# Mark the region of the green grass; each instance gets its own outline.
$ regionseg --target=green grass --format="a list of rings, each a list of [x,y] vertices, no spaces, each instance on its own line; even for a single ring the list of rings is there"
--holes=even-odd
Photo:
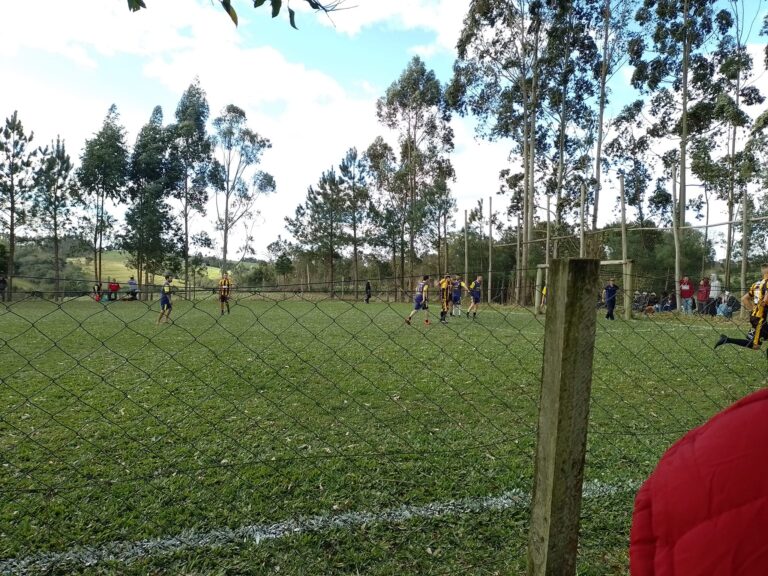
[[[403,325],[408,305],[288,300],[268,295],[237,300],[230,316],[219,317],[217,301],[175,302],[172,325],[156,325],[157,303],[121,302],[105,305],[77,299],[58,306],[44,302],[21,302],[0,310],[0,492],[0,559],[152,538],[352,512],[374,512],[496,495],[515,489],[530,493],[543,342],[543,318],[515,308],[482,309],[477,321],[455,318],[446,326]],[[612,485],[643,481],[665,449],[690,428],[764,382],[764,355],[730,347],[711,351],[718,332],[739,333],[738,325],[669,317],[628,322],[598,320],[586,480]],[[523,508],[313,531],[260,543],[243,543],[143,557],[130,564],[104,563],[91,568],[67,563],[47,568],[50,573],[200,573],[377,574],[512,574],[524,571],[527,513]],[[633,490],[584,499],[579,574],[625,574]]]

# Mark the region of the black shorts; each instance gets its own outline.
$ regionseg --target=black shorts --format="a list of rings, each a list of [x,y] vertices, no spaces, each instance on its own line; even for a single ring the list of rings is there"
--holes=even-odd
[[[224,303],[228,302],[229,298],[229,296],[227,295],[220,295],[220,302]]]
[[[752,316],[750,318],[751,329],[747,335],[747,339],[751,341],[753,347],[758,347],[768,336],[768,325],[765,319]]]

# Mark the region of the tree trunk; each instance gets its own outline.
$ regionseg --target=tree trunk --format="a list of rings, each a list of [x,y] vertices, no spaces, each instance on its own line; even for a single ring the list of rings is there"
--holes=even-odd
[[[223,225],[223,235],[222,258],[222,266],[220,272],[223,273],[227,272],[227,258],[228,244],[229,222],[229,203],[231,192],[227,192],[225,195],[224,220]]]
[[[185,170],[183,207],[182,209],[184,225],[184,244],[183,248],[184,268],[185,293],[188,299],[189,295],[189,226],[189,207],[188,184],[188,178],[189,170]]]
[[[54,208],[53,219],[53,234],[54,256],[54,301],[59,301],[60,297],[60,279],[59,234],[58,227],[57,208]]]
[[[688,117],[687,119],[689,94],[688,86],[690,51],[691,44],[690,35],[687,30],[689,23],[689,2],[686,0],[683,7],[684,11],[684,26],[686,29],[682,67],[682,105],[681,128],[680,155],[680,187],[678,207],[679,212],[678,217],[680,227],[685,227],[686,201],[686,178],[688,127]]]
[[[601,170],[602,148],[604,129],[604,116],[606,104],[606,90],[608,70],[608,63],[610,58],[609,45],[609,38],[611,11],[610,0],[606,0],[604,8],[604,21],[603,32],[604,36],[599,85],[600,85],[599,105],[596,148],[595,158],[595,174],[594,207],[592,217],[592,231],[597,230],[597,226],[599,202],[599,198],[601,187]]]
[[[16,193],[14,187],[14,172],[12,163],[10,171],[10,185],[11,187],[9,196],[10,202],[9,235],[9,250],[7,266],[7,272],[8,276],[7,283],[7,292],[9,302],[13,297],[13,280],[15,272],[15,247],[16,243],[15,232]]]

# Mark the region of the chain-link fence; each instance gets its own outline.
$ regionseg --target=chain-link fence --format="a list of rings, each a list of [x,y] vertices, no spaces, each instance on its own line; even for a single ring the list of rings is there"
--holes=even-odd
[[[418,310],[406,324],[414,306],[373,285],[368,304],[364,294],[236,288],[225,303],[215,289],[173,296],[169,322],[160,322],[160,300],[96,300],[89,294],[59,298],[45,292],[23,294],[0,306],[0,491],[0,573],[62,573],[515,574],[524,573],[546,314],[527,308],[480,303],[474,315],[469,294],[447,306],[445,323],[440,323],[439,287],[430,286],[428,310]],[[764,356],[734,346],[711,350],[719,334],[746,330],[737,312],[729,318],[638,309],[633,320],[607,320],[596,290],[597,337],[582,519],[580,574],[625,574],[633,494],[665,449],[685,432],[764,381]]]

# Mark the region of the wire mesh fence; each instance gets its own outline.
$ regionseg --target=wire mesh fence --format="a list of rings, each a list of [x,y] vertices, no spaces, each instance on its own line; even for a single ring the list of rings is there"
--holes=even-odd
[[[364,294],[237,288],[225,304],[213,289],[173,295],[170,321],[160,323],[160,300],[93,299],[90,295],[58,299],[47,293],[20,293],[0,307],[0,459],[0,573],[116,573],[243,571],[318,574],[503,574],[524,572],[546,314],[518,306],[480,303],[476,316],[466,316],[471,297],[464,292],[458,309],[448,304],[445,324],[439,322],[441,305],[433,284],[428,311],[420,310],[405,324],[413,306],[374,286],[368,304]],[[669,444],[713,413],[763,383],[766,360],[761,354],[728,346],[712,351],[719,333],[746,331],[744,319],[637,309],[633,321],[607,319],[596,288],[597,338],[582,520],[580,571],[586,574],[625,573],[632,502],[636,489]]]

